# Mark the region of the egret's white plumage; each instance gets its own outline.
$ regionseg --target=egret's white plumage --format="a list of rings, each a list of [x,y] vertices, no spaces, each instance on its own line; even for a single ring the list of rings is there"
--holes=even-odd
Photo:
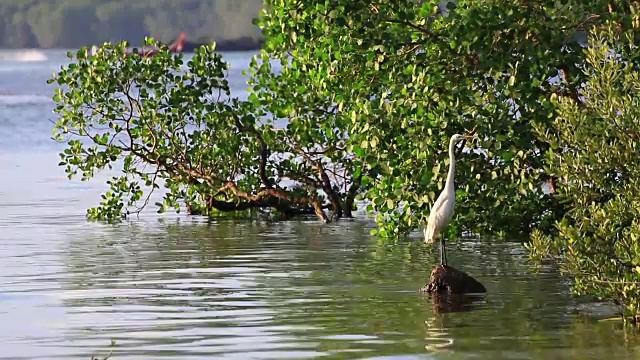
[[[432,207],[430,215],[426,226],[424,229],[424,241],[427,243],[434,243],[451,219],[453,215],[455,206],[455,186],[454,182],[455,174],[455,145],[462,140],[474,138],[474,136],[467,136],[456,134],[451,137],[449,145],[449,156],[450,164],[444,188]],[[445,241],[442,235],[441,244],[441,263],[446,265]]]

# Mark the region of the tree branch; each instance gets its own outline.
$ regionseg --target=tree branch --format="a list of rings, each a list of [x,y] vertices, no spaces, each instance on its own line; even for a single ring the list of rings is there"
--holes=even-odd
[[[405,20],[392,19],[388,18],[389,19],[384,19],[385,22],[398,24],[407,26],[423,34],[428,36],[432,39],[435,40],[439,40],[439,38],[429,30],[421,27]]]
[[[266,172],[266,167],[270,153],[267,145],[262,135],[255,127],[247,127],[242,124],[239,118],[236,115],[235,118],[236,126],[240,132],[248,133],[254,136],[258,142],[260,149],[259,176],[263,184],[266,188],[270,189],[274,186],[272,182],[269,178]]]

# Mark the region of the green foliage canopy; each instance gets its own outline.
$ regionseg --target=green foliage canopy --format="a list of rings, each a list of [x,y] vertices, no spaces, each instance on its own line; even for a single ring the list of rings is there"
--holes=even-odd
[[[330,208],[333,219],[350,215],[359,184],[349,180],[348,158],[341,156],[341,141],[338,134],[314,121],[293,119],[284,127],[278,127],[274,119],[252,103],[231,97],[225,71],[229,67],[211,47],[203,47],[184,65],[183,56],[170,54],[165,45],[157,56],[143,57],[135,53],[128,56],[124,43],[115,46],[107,45],[90,57],[85,47],[69,57],[77,60],[64,68],[50,80],[58,85],[54,99],[59,105],[55,110],[60,116],[55,128],[55,139],[68,142],[68,147],[61,155],[61,166],[65,166],[70,177],[80,174],[86,181],[98,171],[122,161],[122,175],[109,180],[110,189],[99,206],[88,211],[91,219],[116,220],[126,211],[140,211],[146,204],[151,193],[144,196],[142,185],[156,189],[162,186],[166,189],[163,202],[157,204],[160,212],[186,205],[190,212],[210,213],[260,209],[271,209],[286,217],[298,214],[314,213],[326,222],[331,220],[324,210]],[[336,163],[326,163],[328,152]],[[160,45],[148,39],[148,44]]]
[[[610,21],[591,30],[590,43],[584,52],[586,61],[582,72],[588,79],[580,90],[578,99],[566,96],[555,97],[554,101],[558,106],[558,114],[550,128],[539,127],[539,134],[551,144],[551,150],[547,152],[547,168],[558,177],[558,200],[569,205],[570,209],[554,231],[547,232],[535,231],[529,248],[534,258],[540,260],[551,258],[561,264],[561,270],[575,279],[574,292],[583,295],[593,295],[601,299],[612,299],[624,306],[622,313],[633,318],[640,316],[640,169],[638,142],[640,135],[640,95],[640,52],[638,48],[638,16],[636,12],[634,25],[620,29],[619,22]]]
[[[558,83],[549,82],[561,70],[572,72],[580,59],[579,44],[572,39],[586,15],[603,5],[603,1],[570,9],[554,3],[548,6],[512,0],[485,2],[459,1],[456,6],[427,1],[418,4],[414,1],[329,1],[319,4],[300,1],[270,1],[260,24],[267,40],[263,56],[285,59],[289,64],[274,80],[258,82],[255,87],[278,93],[290,83],[306,91],[299,97],[273,96],[286,99],[286,106],[295,110],[306,108],[310,96],[326,111],[335,107],[340,111],[333,115],[349,135],[349,151],[356,155],[356,172],[363,174],[371,210],[378,214],[381,236],[402,236],[417,227],[444,184],[446,173],[446,145],[450,135],[475,128],[482,138],[475,146],[484,150],[462,154],[458,167],[458,220],[451,229],[493,233],[506,228],[526,232],[539,223],[550,224],[557,213],[546,213],[545,209],[555,206],[554,200],[539,190],[545,176],[543,151],[549,146],[532,132],[533,121],[546,121],[554,110],[548,99],[552,93],[574,93],[579,79]]]

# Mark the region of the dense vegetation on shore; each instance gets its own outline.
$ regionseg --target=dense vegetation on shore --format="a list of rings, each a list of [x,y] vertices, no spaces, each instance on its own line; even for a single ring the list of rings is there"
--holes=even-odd
[[[615,5],[606,0],[568,3],[513,0],[457,1],[457,6],[436,1],[392,0],[334,0],[325,4],[297,1],[271,1],[259,22],[267,42],[250,67],[250,97],[245,101],[232,97],[225,76],[228,64],[208,46],[200,49],[183,70],[183,57],[164,52],[153,58],[126,56],[122,44],[90,56],[83,50],[51,80],[60,86],[54,98],[60,118],[56,126],[58,139],[69,143],[60,161],[70,175],[86,178],[121,159],[124,164],[122,175],[112,179],[100,205],[88,211],[89,218],[114,221],[146,204],[144,186],[168,190],[162,202],[156,204],[160,211],[185,208],[209,215],[240,211],[267,212],[287,218],[304,213],[328,222],[351,216],[358,197],[380,224],[375,233],[382,238],[400,239],[422,224],[446,178],[448,137],[475,129],[480,139],[469,146],[483,150],[460,154],[457,169],[456,215],[447,231],[449,237],[467,230],[493,240],[503,235],[527,240],[532,259],[550,261],[572,279],[575,293],[617,302],[629,320],[640,321],[640,168],[638,140],[640,136],[640,50],[637,34],[640,27],[640,4],[625,1]],[[273,58],[282,64],[280,71],[272,71]],[[551,182],[552,192],[543,192],[543,184]],[[92,146],[77,140],[86,137]]]
[[[181,31],[187,32],[189,41],[207,43],[214,41],[254,41],[260,38],[260,29],[251,22],[257,17],[262,6],[262,0],[134,0],[2,0],[0,4],[0,48],[23,48],[30,47],[53,48],[77,48],[81,46],[89,46],[107,41],[115,42],[126,40],[134,44],[140,44],[145,36],[151,36],[163,42],[168,42],[175,39]]]

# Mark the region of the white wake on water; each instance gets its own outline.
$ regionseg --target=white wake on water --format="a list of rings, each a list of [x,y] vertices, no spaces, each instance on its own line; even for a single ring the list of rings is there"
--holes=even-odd
[[[0,50],[0,61],[10,61],[31,62],[35,62],[44,61],[48,60],[48,56],[43,51],[36,49],[20,49],[16,50]]]
[[[17,105],[42,104],[52,102],[51,97],[42,95],[16,94],[7,93],[0,90],[0,105]]]

